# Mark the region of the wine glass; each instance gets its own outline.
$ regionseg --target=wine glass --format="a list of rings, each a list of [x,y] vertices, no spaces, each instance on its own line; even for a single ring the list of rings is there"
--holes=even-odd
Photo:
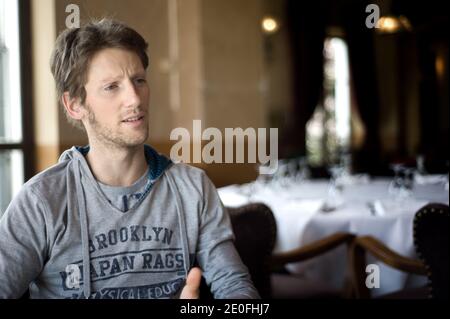
[[[278,162],[278,167],[276,171],[273,176],[271,183],[275,189],[282,190],[288,187],[287,174],[288,176],[288,161],[285,159],[280,159]]]
[[[343,186],[342,183],[342,178],[344,175],[345,171],[345,167],[341,164],[335,164],[337,165],[332,165],[329,167],[329,171],[331,176],[330,181],[335,185],[340,187]]]
[[[401,171],[404,166],[401,164],[395,163],[397,164],[391,164],[390,167],[393,170],[394,174],[393,180],[389,183],[389,186],[388,191],[389,195],[393,197],[393,198],[397,198],[403,183],[403,180],[400,174]]]
[[[288,185],[292,186],[293,185],[294,185],[296,181],[296,177],[298,170],[298,162],[296,158],[289,160],[287,164],[287,177]]]
[[[414,169],[406,167],[402,164],[394,164],[390,166],[394,172],[394,177],[389,186],[389,195],[391,195],[396,203],[403,203],[404,201],[412,196],[412,191],[414,180]]]
[[[425,166],[425,159],[424,155],[420,155],[422,154],[418,155],[417,154],[416,161],[417,174],[422,175],[426,175],[427,173]]]
[[[409,167],[405,167],[403,170],[404,181],[403,186],[404,195],[405,197],[409,197],[412,195],[412,191],[414,186],[414,169]]]
[[[270,183],[274,176],[274,174],[265,174],[261,173],[261,168],[264,167],[268,167],[268,165],[258,164],[254,166],[257,172],[257,177],[255,181],[253,182],[254,186],[253,191],[258,191],[262,189],[268,185]]]
[[[303,156],[297,159],[298,163],[298,171],[296,172],[295,179],[296,182],[302,182],[309,179],[311,177],[311,173],[308,166],[308,162],[307,157]]]
[[[336,165],[329,166],[330,178],[326,200],[323,207],[322,206],[322,211],[329,212],[334,210],[343,204],[343,185],[341,181],[342,176],[344,172],[344,167],[340,164]]]

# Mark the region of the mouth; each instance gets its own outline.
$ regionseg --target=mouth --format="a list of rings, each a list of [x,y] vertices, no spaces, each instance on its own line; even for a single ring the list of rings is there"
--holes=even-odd
[[[144,115],[139,115],[131,117],[130,117],[122,121],[122,123],[133,123],[141,121],[144,119]]]
[[[143,123],[145,115],[138,115],[136,116],[127,118],[127,119],[121,121],[122,123],[134,125],[138,125],[142,123]]]

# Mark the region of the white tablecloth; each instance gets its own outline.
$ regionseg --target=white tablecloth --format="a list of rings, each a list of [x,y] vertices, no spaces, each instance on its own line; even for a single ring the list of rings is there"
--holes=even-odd
[[[412,225],[415,212],[429,202],[439,202],[448,204],[449,196],[442,183],[422,185],[415,185],[412,196],[398,205],[388,194],[389,179],[376,179],[366,183],[356,183],[344,186],[342,194],[343,204],[334,210],[326,213],[321,210],[327,197],[328,189],[328,181],[324,180],[309,181],[293,185],[283,189],[274,187],[256,187],[252,184],[229,186],[219,189],[219,194],[225,206],[238,206],[251,202],[262,202],[268,205],[273,211],[277,224],[277,239],[275,251],[286,251],[320,239],[337,232],[348,232],[360,235],[371,235],[385,243],[388,247],[405,256],[416,257],[413,244]],[[346,248],[342,246],[319,257],[300,263],[287,265],[290,271],[312,278],[318,278],[329,283],[331,287],[342,287],[347,269],[347,259]],[[410,276],[375,261],[368,255],[367,263],[377,263],[380,267],[380,288],[372,290],[372,295],[376,296],[410,286],[416,286],[425,282],[425,278],[417,276]],[[375,211],[370,209],[368,203],[375,203],[384,209]]]

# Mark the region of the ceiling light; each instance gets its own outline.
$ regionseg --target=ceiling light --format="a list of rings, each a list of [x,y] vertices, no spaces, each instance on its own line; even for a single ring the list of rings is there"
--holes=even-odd
[[[412,27],[408,19],[404,16],[382,16],[378,21],[376,27],[379,33],[395,33],[403,31],[411,31]]]
[[[279,27],[279,24],[275,18],[268,16],[266,17],[264,17],[262,21],[262,26],[263,32],[268,34],[272,34],[278,31]]]

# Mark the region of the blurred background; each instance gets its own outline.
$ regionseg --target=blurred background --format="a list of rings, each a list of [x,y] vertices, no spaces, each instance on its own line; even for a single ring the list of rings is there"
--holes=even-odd
[[[148,71],[151,90],[149,144],[168,156],[174,142],[168,138],[175,127],[184,127],[191,131],[193,119],[201,119],[203,127],[230,128],[279,128],[279,158],[301,158],[309,167],[313,178],[327,176],[329,166],[345,160],[349,161],[353,172],[363,172],[375,176],[392,175],[392,164],[399,163],[415,166],[419,160],[428,173],[448,173],[449,87],[448,45],[449,19],[444,1],[362,0],[113,0],[0,0],[0,212],[4,211],[13,196],[24,182],[37,173],[56,163],[61,152],[73,145],[87,145],[86,135],[68,124],[56,98],[54,82],[49,69],[49,60],[56,36],[66,28],[67,4],[79,5],[81,23],[92,18],[111,17],[125,22],[142,34],[149,43],[150,66]],[[195,164],[205,170],[217,187],[248,182],[255,179],[257,172],[254,164]],[[370,4],[376,4],[380,11],[380,19],[371,20]],[[375,22],[376,28],[370,27],[370,21]]]

